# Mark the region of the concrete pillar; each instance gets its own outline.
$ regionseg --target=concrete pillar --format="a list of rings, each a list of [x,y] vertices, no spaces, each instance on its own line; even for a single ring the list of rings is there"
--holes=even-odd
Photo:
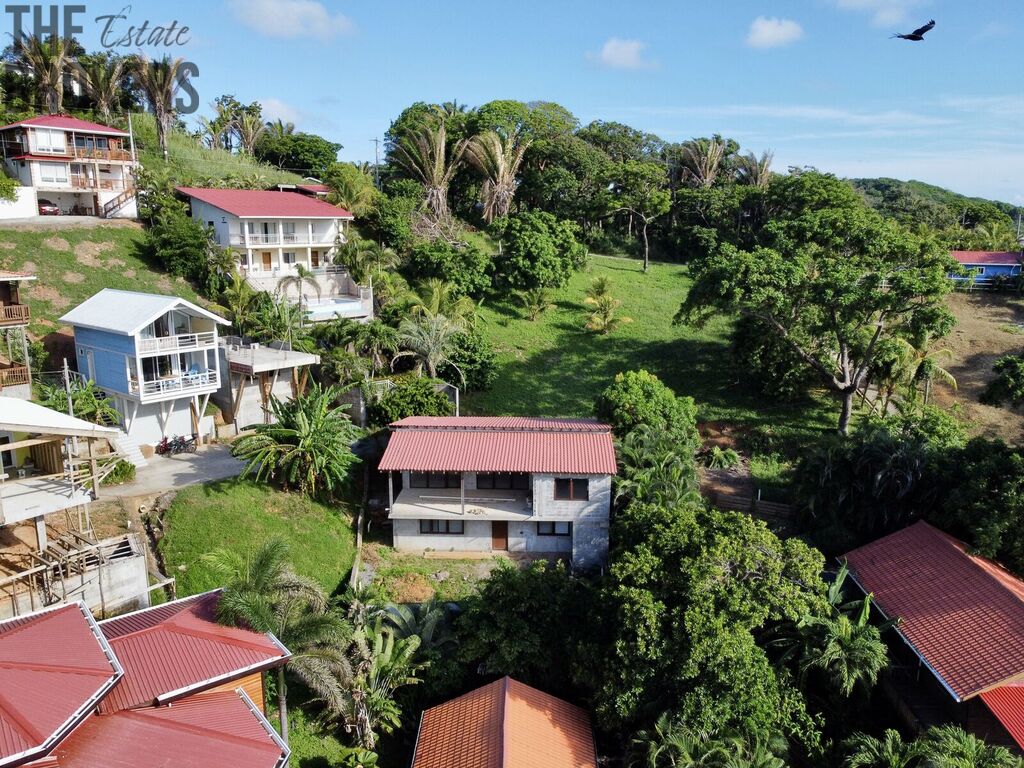
[[[34,519],[37,542],[37,547],[40,552],[46,551],[48,545],[46,528],[44,516],[40,515]]]

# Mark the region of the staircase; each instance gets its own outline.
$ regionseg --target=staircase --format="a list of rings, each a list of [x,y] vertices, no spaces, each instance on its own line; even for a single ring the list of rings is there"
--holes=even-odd
[[[136,197],[135,196],[136,192],[134,188],[129,188],[120,193],[118,196],[110,200],[103,205],[101,214],[103,218],[110,218]]]
[[[147,461],[140,450],[138,442],[121,429],[117,437],[113,439],[114,448],[122,455],[123,459],[138,468],[144,467],[148,465]]]

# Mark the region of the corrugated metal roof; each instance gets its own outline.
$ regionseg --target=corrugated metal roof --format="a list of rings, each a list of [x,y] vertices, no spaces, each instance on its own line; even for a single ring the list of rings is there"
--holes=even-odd
[[[1004,727],[1019,747],[1024,750],[1024,684],[1011,684],[981,693],[980,698]]]
[[[288,654],[268,636],[239,628],[222,626],[215,621],[216,593],[210,593],[197,600],[189,600],[183,609],[172,612],[163,606],[152,610],[160,612],[161,620],[144,627],[145,611],[110,626],[109,642],[125,670],[125,677],[100,705],[100,712],[106,713],[146,706],[244,676],[254,669],[278,666],[287,661]],[[140,628],[125,633],[126,621],[130,621]],[[105,623],[99,626],[106,634],[108,629]]]
[[[22,126],[51,128],[61,130],[129,137],[127,132],[105,125],[64,115],[40,115],[0,127],[0,131]]]
[[[27,617],[0,623],[0,766],[19,764],[50,749],[57,741],[91,711],[97,699],[117,681],[121,671],[106,649],[104,640],[90,614],[78,603],[37,613]]]
[[[35,403],[11,397],[0,396],[0,431],[49,434],[54,435],[86,437],[111,437],[119,434],[116,429],[96,425]]]
[[[173,705],[91,717],[55,750],[54,755],[60,768],[142,768],[152,766],[173,766],[177,768],[274,768],[282,763],[289,753],[273,736],[266,722],[256,715],[239,692],[224,691],[200,694]]]
[[[507,677],[423,712],[411,768],[565,768],[595,768],[597,764],[594,742],[588,714],[583,709]]]
[[[105,288],[100,291],[61,317],[62,322],[75,326],[133,336],[162,315],[174,309],[184,310],[188,313],[198,315],[224,325],[230,325],[227,320],[179,297]]]
[[[593,422],[565,420],[511,419],[493,420],[469,417],[425,421],[421,417],[396,423],[379,466],[380,470],[511,472],[542,472],[576,474],[616,474],[616,459],[610,427]]]
[[[876,604],[889,618],[900,618],[899,631],[958,700],[963,700],[1024,674],[1024,584],[990,560],[968,554],[964,544],[922,521],[846,554],[853,575],[864,590],[873,593]]]
[[[1022,258],[1021,252],[990,251],[951,251],[952,257],[965,266],[983,265],[1002,266],[1017,266],[1021,264]]]
[[[318,198],[290,191],[219,189],[178,187],[177,192],[199,200],[240,218],[287,218],[350,219],[355,218],[350,212]]]

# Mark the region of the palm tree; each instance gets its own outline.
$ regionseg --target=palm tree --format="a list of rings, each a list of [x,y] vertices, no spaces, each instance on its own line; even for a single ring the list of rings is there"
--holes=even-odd
[[[120,96],[122,80],[129,60],[119,56],[93,56],[84,62],[80,60],[74,64],[76,75],[84,90],[94,102],[96,110],[105,122],[110,122],[113,109],[117,104]]]
[[[260,138],[267,132],[266,126],[259,115],[255,115],[249,112],[243,112],[236,117],[233,127],[239,140],[240,151],[252,156],[255,147]]]
[[[377,372],[385,366],[387,356],[392,355],[400,349],[400,337],[397,330],[378,319],[374,319],[368,322],[360,324],[356,330],[355,343],[356,349],[362,354],[369,355],[371,364],[371,374],[376,377]]]
[[[880,638],[880,630],[869,621],[870,598],[863,600],[863,609],[855,619],[843,613],[827,618],[806,618],[801,622],[802,628],[812,636],[801,664],[802,673],[817,668],[825,673],[833,687],[844,696],[849,696],[858,685],[869,688],[877,681],[878,675],[888,662],[886,647]]]
[[[726,748],[707,732],[690,730],[664,712],[656,722],[652,731],[640,731],[633,739],[628,766],[635,768],[717,768],[728,754]]]
[[[929,350],[925,344],[921,347],[914,349],[912,362],[913,370],[911,381],[914,388],[922,384],[924,389],[924,405],[929,403],[933,383],[938,382],[944,384],[953,390],[957,391],[957,382],[954,376],[937,362],[940,357],[953,358],[952,350],[947,349]]]
[[[1019,250],[1021,245],[1013,228],[1007,221],[994,221],[976,225],[973,231],[973,238],[978,245],[986,250],[1001,251]]]
[[[421,376],[425,367],[430,378],[437,378],[438,369],[447,364],[454,368],[463,382],[465,378],[460,368],[452,359],[456,346],[457,339],[465,330],[465,323],[451,319],[442,314],[435,314],[416,319],[408,318],[402,321],[399,327],[400,342],[404,349],[396,354],[392,361],[392,368],[398,359],[406,356],[416,358],[418,370]]]
[[[594,307],[594,311],[589,316],[585,326],[589,330],[605,335],[616,329],[619,325],[632,322],[632,318],[621,316],[616,316],[616,311],[622,302],[616,299],[609,294],[604,294],[595,299],[589,296],[584,299],[585,303]]]
[[[275,423],[255,425],[255,433],[240,437],[232,446],[232,454],[247,462],[242,472],[243,477],[250,474],[261,480],[279,480],[285,489],[293,488],[312,496],[320,494],[330,495],[347,486],[351,469],[360,461],[350,447],[361,432],[349,419],[346,406],[336,406],[341,391],[334,387],[323,388],[315,384],[304,394],[285,402],[273,396],[270,404]]]
[[[684,145],[681,152],[681,159],[684,177],[697,187],[706,188],[713,186],[719,175],[727,147],[725,142],[718,137],[710,139],[703,138],[691,140]]]
[[[285,136],[294,135],[296,127],[293,122],[286,122],[279,118],[273,121],[269,121],[265,123],[265,128],[268,135],[274,138],[280,138]]]
[[[300,264],[296,264],[294,273],[281,277],[278,282],[277,287],[278,294],[286,298],[289,290],[294,287],[300,301],[300,305],[305,302],[304,286],[311,286],[319,299],[321,295],[321,288],[316,276],[311,270]]]
[[[217,617],[221,624],[247,627],[255,631],[272,633],[292,652],[286,670],[295,676],[334,712],[340,712],[344,706],[346,686],[353,674],[345,649],[352,635],[351,627],[336,611],[332,610],[322,589],[316,582],[296,574],[287,561],[287,546],[281,539],[271,539],[243,556],[234,551],[222,549],[206,554],[204,561],[225,585],[217,606]],[[277,696],[282,739],[287,743],[287,691],[284,666],[278,668]]]
[[[262,342],[281,341],[288,342],[293,349],[312,352],[313,348],[304,324],[304,311],[299,304],[277,297],[263,303],[252,311],[248,323],[248,329],[251,335]]]
[[[473,326],[476,316],[477,304],[470,298],[460,293],[455,285],[438,278],[429,278],[418,285],[416,290],[407,292],[406,298],[410,314],[424,317],[444,315],[452,320]]]
[[[599,276],[592,281],[590,286],[586,290],[586,296],[595,300],[601,299],[603,297],[610,294],[611,288],[611,280],[606,276]]]
[[[738,183],[759,188],[766,188],[771,180],[772,174],[770,169],[773,158],[773,152],[765,151],[759,158],[751,152],[737,158],[736,178]]]
[[[362,216],[371,208],[377,194],[372,177],[366,170],[355,164],[350,164],[359,171],[359,175],[338,173],[330,175],[328,180],[331,189],[328,195],[328,201],[343,208],[357,216]]]
[[[71,412],[73,416],[98,425],[115,425],[121,423],[121,415],[112,402],[93,380],[84,381],[76,378],[71,381],[70,388]],[[52,385],[41,382],[40,387],[39,400],[44,406],[68,414],[68,391],[63,384]]]
[[[448,199],[448,188],[462,160],[467,144],[466,140],[461,140],[449,147],[444,120],[435,123],[427,123],[416,131],[400,137],[393,147],[392,158],[404,171],[423,185],[425,196],[424,205],[436,221],[443,221],[449,218]]]
[[[335,382],[342,387],[361,380],[365,378],[368,368],[366,361],[360,356],[341,347],[335,347],[322,356],[321,368],[329,374]]]
[[[189,77],[189,70],[184,68],[185,62],[182,58],[173,59],[167,55],[158,60],[152,60],[145,56],[141,56],[135,61],[134,72],[152,110],[155,118],[158,142],[165,159],[167,158],[168,136],[175,113],[174,103],[177,92],[181,86]]]
[[[389,603],[385,609],[384,618],[398,640],[413,637],[419,637],[421,650],[430,651],[447,647],[457,643],[448,623],[448,612],[446,606],[434,598],[426,602],[418,604],[403,604]]]
[[[987,744],[981,739],[954,725],[946,725],[929,729],[923,740],[922,747],[927,768],[1021,768],[1024,762],[1010,753],[1005,747]]]
[[[240,336],[245,336],[248,330],[257,293],[239,271],[235,270],[231,275],[231,280],[227,287],[222,294],[222,298],[226,306],[233,326]]]
[[[32,78],[40,98],[40,102],[45,104],[49,114],[57,114],[62,111],[64,90],[64,77],[67,71],[71,54],[70,46],[63,37],[52,35],[44,41],[41,37],[24,35],[15,41],[14,52],[20,62],[32,71]]]
[[[518,296],[525,309],[528,320],[532,321],[536,321],[539,316],[548,309],[554,306],[551,296],[550,290],[544,287],[539,287],[519,291]]]
[[[846,768],[912,768],[920,764],[924,753],[919,743],[905,743],[897,730],[887,729],[881,739],[862,733],[855,734],[845,742],[847,756],[843,764]]]
[[[509,214],[518,183],[518,176],[524,155],[530,144],[528,140],[521,138],[514,133],[504,136],[494,131],[488,131],[470,139],[466,149],[466,156],[469,162],[483,175],[484,179],[480,194],[483,205],[483,219],[489,223],[496,219]]]
[[[398,266],[399,258],[395,251],[374,241],[358,238],[353,238],[338,244],[335,263],[345,267],[351,277],[357,284],[366,285],[386,271],[391,270]]]

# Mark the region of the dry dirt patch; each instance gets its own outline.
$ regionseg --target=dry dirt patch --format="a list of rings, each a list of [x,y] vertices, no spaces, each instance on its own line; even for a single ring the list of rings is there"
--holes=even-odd
[[[104,263],[97,257],[103,252],[114,249],[115,245],[110,242],[102,242],[84,241],[77,244],[74,250],[77,261],[85,266],[92,267],[102,267]]]
[[[17,246],[15,243],[7,242],[0,242],[0,249],[5,250],[15,250]]]
[[[20,269],[25,272],[31,273],[35,273],[38,267],[35,262],[29,261],[25,261],[22,265]]]
[[[81,283],[85,280],[85,276],[80,273],[74,272],[65,272],[62,277],[62,278],[66,283],[75,284]]]
[[[69,306],[70,302],[61,292],[52,286],[42,285],[33,285],[32,292],[34,298],[50,303],[54,310],[61,310]]]
[[[932,349],[948,349],[953,356],[937,361],[955,377],[959,389],[954,393],[940,385],[935,387],[935,399],[940,405],[949,406],[956,402],[972,424],[972,433],[989,437],[998,437],[1011,442],[1024,442],[1024,416],[1020,412],[981,404],[978,399],[993,377],[993,365],[1000,356],[1024,352],[1024,300],[1012,294],[973,292],[951,294],[947,304],[958,320],[950,335],[935,342]]]
[[[42,244],[46,247],[58,251],[67,251],[71,250],[70,242],[63,238],[54,236],[43,239]]]

